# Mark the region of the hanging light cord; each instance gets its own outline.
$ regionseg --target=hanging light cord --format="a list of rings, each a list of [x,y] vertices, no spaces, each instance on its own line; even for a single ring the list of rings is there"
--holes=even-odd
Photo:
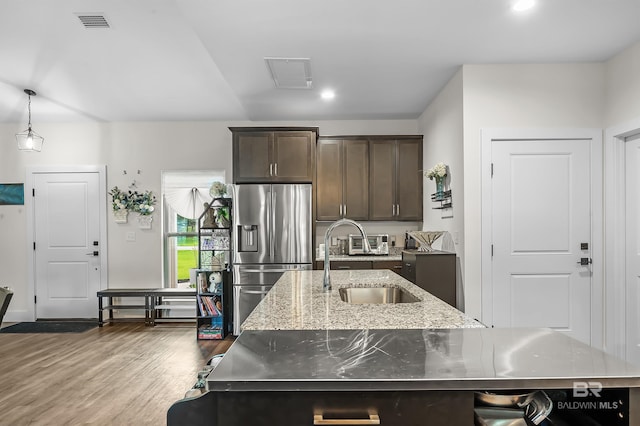
[[[31,96],[32,95],[28,94],[28,130],[30,134],[32,130],[31,121]]]

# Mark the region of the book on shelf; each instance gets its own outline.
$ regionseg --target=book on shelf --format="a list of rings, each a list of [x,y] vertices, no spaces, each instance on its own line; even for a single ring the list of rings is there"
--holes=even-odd
[[[222,302],[220,296],[216,295],[204,295],[198,294],[197,296],[199,311],[200,309],[201,316],[222,316]]]
[[[214,235],[212,236],[206,236],[201,239],[201,250],[229,250],[230,246],[229,241],[229,236],[220,236]]]
[[[200,324],[198,328],[198,339],[224,339],[223,326],[223,322],[221,317],[214,317],[209,320],[205,323]]]

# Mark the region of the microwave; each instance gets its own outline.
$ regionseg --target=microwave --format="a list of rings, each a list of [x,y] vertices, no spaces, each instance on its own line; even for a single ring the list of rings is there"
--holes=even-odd
[[[388,245],[389,238],[388,234],[374,234],[368,235],[368,239],[371,250],[371,253],[364,253],[363,242],[363,237],[360,235],[350,234],[349,237],[348,255],[364,255],[368,254],[375,255],[389,255],[389,243]]]

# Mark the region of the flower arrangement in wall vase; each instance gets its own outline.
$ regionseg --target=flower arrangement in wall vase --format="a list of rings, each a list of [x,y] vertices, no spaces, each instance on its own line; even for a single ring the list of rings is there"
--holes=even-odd
[[[156,202],[156,198],[151,191],[147,191],[140,193],[133,191],[133,207],[135,212],[139,213],[138,220],[140,230],[141,229],[151,229],[152,218],[152,214],[155,209],[154,206]]]
[[[431,180],[435,179],[436,183],[436,200],[440,200],[444,198],[444,181],[447,176],[447,172],[448,166],[442,162],[439,162],[430,169],[425,172],[425,176]]]
[[[112,210],[115,223],[127,223],[128,215],[130,210],[133,206],[131,201],[132,195],[132,191],[124,191],[120,190],[116,185],[109,192],[112,198]]]
[[[128,219],[128,214],[132,211],[138,213],[138,221],[140,229],[151,229],[152,218],[152,214],[155,209],[154,206],[157,200],[151,191],[146,191],[141,193],[137,191],[124,191],[115,186],[109,192],[112,198],[112,210],[115,223],[127,223]]]

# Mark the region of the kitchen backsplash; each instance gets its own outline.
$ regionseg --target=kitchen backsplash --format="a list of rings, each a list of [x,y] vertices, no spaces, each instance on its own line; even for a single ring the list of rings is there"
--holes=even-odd
[[[388,234],[390,239],[389,244],[389,253],[394,254],[392,250],[399,249],[395,254],[399,254],[399,252],[404,246],[405,235],[406,231],[422,230],[422,222],[364,222],[358,222],[364,227],[366,234]],[[337,254],[338,237],[348,237],[349,234],[357,234],[358,232],[354,227],[347,225],[343,225],[333,230],[330,254]],[[316,249],[319,245],[324,243],[325,232],[332,222],[316,222]],[[395,238],[395,247],[391,244]]]

